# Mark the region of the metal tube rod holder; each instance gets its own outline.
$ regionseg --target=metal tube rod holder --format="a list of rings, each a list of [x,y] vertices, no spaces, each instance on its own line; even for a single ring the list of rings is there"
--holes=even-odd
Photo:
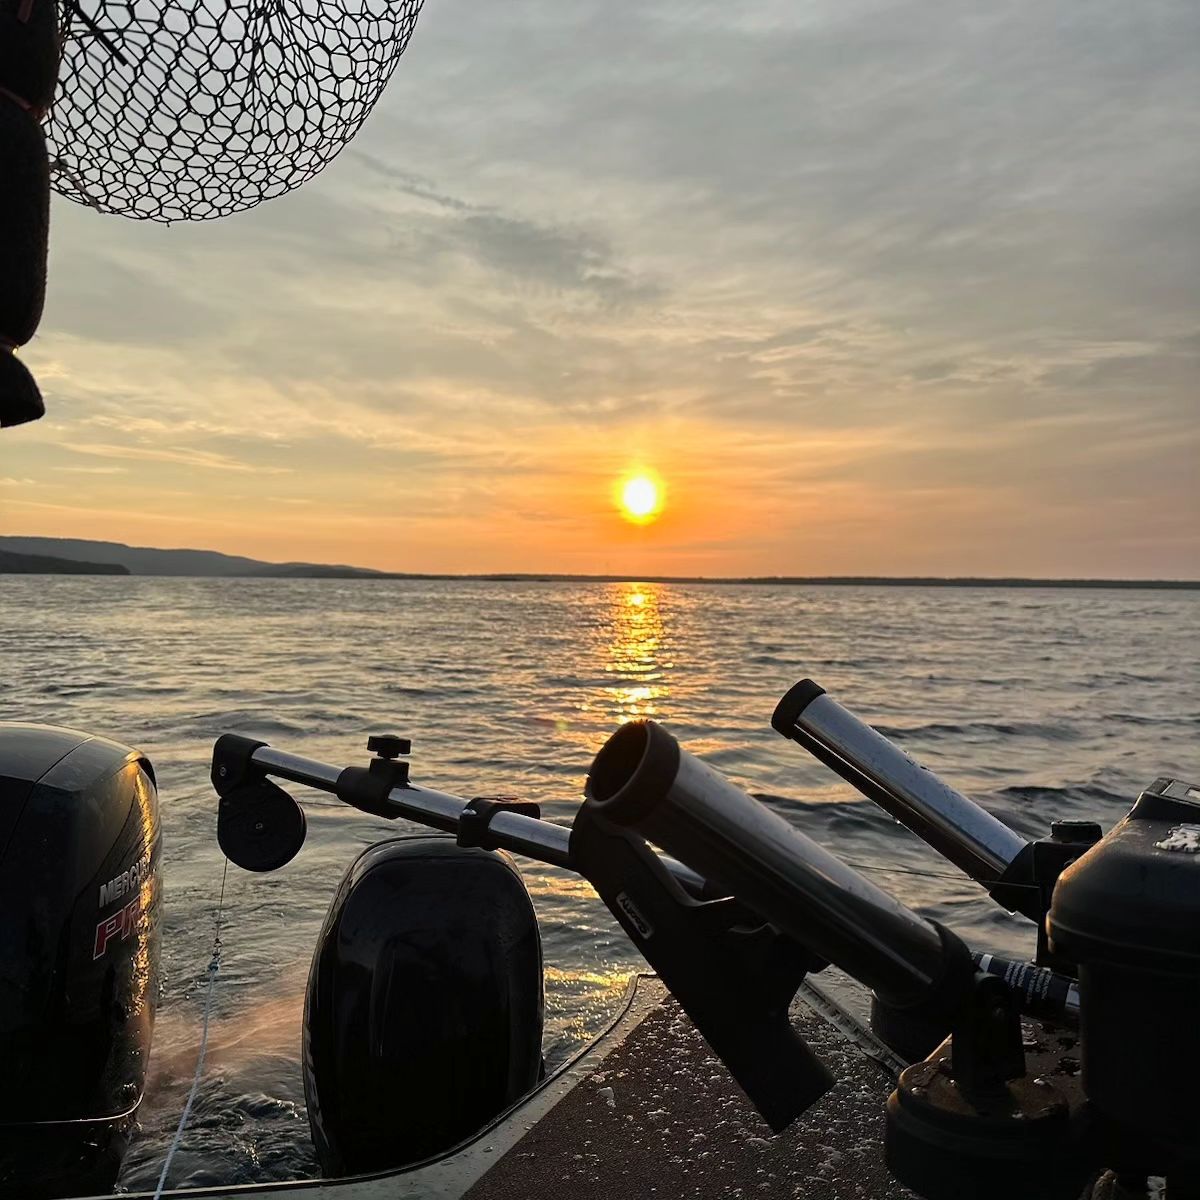
[[[975,880],[987,887],[999,882],[1028,844],[1022,837],[983,808],[948,785],[838,703],[813,681],[805,678],[788,691],[776,707],[771,723],[778,733],[798,743]]]
[[[821,957],[841,967],[896,1005],[931,1005],[931,1011],[951,1012],[975,973],[968,949],[951,933],[911,911],[770,810],[684,750],[668,732],[651,720],[624,724],[601,749],[589,772],[585,809],[591,806],[612,823],[633,827]]]

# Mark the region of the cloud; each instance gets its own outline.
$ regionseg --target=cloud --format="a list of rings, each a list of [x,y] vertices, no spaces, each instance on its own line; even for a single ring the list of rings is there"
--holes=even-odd
[[[240,472],[250,472],[267,470],[273,473],[281,473],[286,468],[254,466],[214,452],[195,449],[176,448],[130,444],[76,443],[70,446],[71,452],[102,457],[168,463],[200,468]]]
[[[115,475],[127,473],[128,468],[117,466],[77,466],[61,465],[54,468],[54,470],[78,474],[101,475]]]
[[[653,285],[635,280],[613,263],[611,249],[600,239],[584,232],[552,227],[495,213],[474,213],[464,217],[450,233],[450,240],[472,259],[508,278],[546,286],[556,291],[589,293],[602,303],[647,302],[660,294]]]
[[[62,263],[63,273],[71,283],[52,292],[52,318],[58,331],[92,341],[135,346],[166,344],[196,347],[220,335],[236,322],[236,312],[214,306],[192,291],[172,261],[154,258],[144,262],[130,255],[75,245]],[[58,278],[59,256],[56,252],[50,263],[52,278]]]

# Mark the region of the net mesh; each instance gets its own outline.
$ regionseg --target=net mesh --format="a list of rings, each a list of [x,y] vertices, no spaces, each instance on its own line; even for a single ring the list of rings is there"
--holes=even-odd
[[[63,5],[63,56],[57,93],[46,127],[54,189],[68,198],[104,212],[165,222],[219,218],[288,192],[320,171],[358,130],[384,88],[415,27],[421,0],[81,0]]]

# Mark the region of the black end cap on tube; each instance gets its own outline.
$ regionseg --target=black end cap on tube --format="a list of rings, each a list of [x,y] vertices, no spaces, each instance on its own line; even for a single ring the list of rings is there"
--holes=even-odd
[[[797,683],[784,695],[775,708],[771,721],[772,727],[783,736],[790,739],[799,718],[806,707],[819,696],[826,694],[825,689],[810,679],[805,678]]]
[[[627,722],[612,735],[598,753],[589,770],[585,793],[598,812],[617,824],[635,826],[646,820],[666,797],[673,785],[680,766],[680,748],[675,738],[652,720]]]
[[[265,778],[265,772],[253,764],[253,753],[268,743],[236,734],[228,733],[219,736],[214,745],[210,776],[214,789],[221,797],[250,781],[256,782]]]

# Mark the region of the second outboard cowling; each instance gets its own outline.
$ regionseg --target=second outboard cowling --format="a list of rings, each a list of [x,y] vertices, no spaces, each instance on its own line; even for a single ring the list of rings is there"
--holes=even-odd
[[[536,1085],[540,1076],[543,1005],[541,944],[536,917],[518,870],[506,854],[459,846],[450,838],[417,837],[385,841],[366,850],[349,868],[331,904],[312,963],[306,999],[303,1048],[305,1090],[314,1144],[325,1175],[343,1175],[397,1168],[443,1152],[472,1136]]]
[[[1160,778],[1142,793],[1128,815],[1060,875],[1046,922],[1053,950],[1078,964],[1081,1010],[1083,1086],[1096,1117],[1121,1134],[1122,1151],[1138,1164],[1185,1163],[1194,1176],[1200,1169],[1200,1095],[1195,1076],[1200,1047],[1200,788],[1177,779]]]
[[[143,1091],[158,991],[160,903],[159,864],[161,841],[157,794],[151,765],[140,753],[108,740],[56,727],[0,723],[0,1050],[5,1085],[0,1091],[0,1197],[27,1200],[103,1192],[112,1188]]]

